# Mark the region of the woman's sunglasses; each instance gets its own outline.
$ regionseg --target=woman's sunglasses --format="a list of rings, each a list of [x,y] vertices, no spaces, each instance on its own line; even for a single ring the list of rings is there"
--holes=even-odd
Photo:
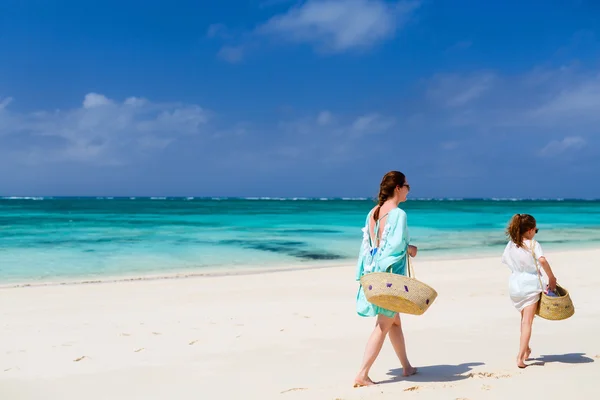
[[[536,235],[539,231],[539,228],[536,228],[535,231]]]

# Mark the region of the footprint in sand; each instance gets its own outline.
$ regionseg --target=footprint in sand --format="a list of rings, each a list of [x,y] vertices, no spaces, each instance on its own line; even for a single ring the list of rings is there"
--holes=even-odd
[[[193,345],[198,342],[198,340],[194,340],[190,342],[189,341],[188,345]]]
[[[159,332],[152,332],[153,335],[161,335],[161,333]]]
[[[298,391],[304,390],[308,390],[308,388],[293,388],[285,390],[279,393],[281,393],[282,394],[287,392]]]
[[[137,353],[142,351],[146,349],[144,348],[140,348],[133,351]]]
[[[411,386],[413,387],[409,387],[405,389],[403,390],[405,391],[416,391],[422,388],[419,386]]]
[[[74,362],[78,362],[89,357],[85,356],[82,356],[78,358],[77,357],[74,361],[73,359]]]
[[[509,374],[500,374],[488,372],[476,372],[474,373],[470,373],[465,377],[470,378],[493,378],[497,379],[504,378],[508,378],[512,376]]]

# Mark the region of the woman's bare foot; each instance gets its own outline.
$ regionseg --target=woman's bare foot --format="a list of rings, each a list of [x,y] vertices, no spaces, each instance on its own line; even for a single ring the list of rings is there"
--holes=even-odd
[[[417,373],[417,368],[411,366],[411,367],[403,369],[403,377],[407,377],[413,375]]]
[[[354,387],[370,386],[375,384],[368,376],[365,378],[356,378],[354,382]]]

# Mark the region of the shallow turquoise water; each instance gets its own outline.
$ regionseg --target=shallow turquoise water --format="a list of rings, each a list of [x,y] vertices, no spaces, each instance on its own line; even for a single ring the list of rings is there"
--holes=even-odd
[[[122,275],[141,275],[150,273],[201,272],[208,269],[264,268],[307,265],[322,262],[346,262],[353,265],[362,236],[361,230],[366,214],[374,204],[371,200],[328,200],[149,198],[2,198],[0,202],[0,283],[78,278],[92,279]],[[504,229],[509,218],[515,213],[531,213],[537,218],[540,231],[537,238],[546,249],[592,246],[600,244],[600,201],[410,200],[400,205],[408,214],[409,228],[413,243],[419,247],[419,257],[470,256],[484,254],[500,255],[505,242]]]

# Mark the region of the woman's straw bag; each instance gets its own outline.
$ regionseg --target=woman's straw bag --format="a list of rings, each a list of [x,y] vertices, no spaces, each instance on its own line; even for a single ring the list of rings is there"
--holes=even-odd
[[[543,290],[544,287],[541,278],[541,272],[539,268],[538,261],[535,255],[534,248],[534,241],[532,241],[531,250],[538,273],[538,277],[541,285],[542,291],[536,312],[539,317],[549,320],[564,320],[574,315],[575,309],[568,290],[557,284],[555,292],[557,297],[547,295]]]
[[[422,315],[430,306],[437,297],[437,292],[431,287],[419,281],[414,278],[414,272],[410,260],[410,256],[407,255],[408,269],[409,276],[400,275],[388,272],[374,272],[363,275],[360,280],[367,301],[377,306],[396,312],[417,315]]]

